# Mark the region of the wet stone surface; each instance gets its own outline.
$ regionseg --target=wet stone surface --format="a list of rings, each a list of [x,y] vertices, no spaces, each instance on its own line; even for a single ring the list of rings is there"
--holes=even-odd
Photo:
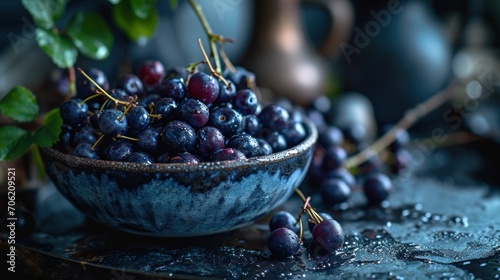
[[[438,151],[427,159],[434,164],[431,169],[423,168],[415,171],[412,176],[395,178],[395,189],[388,202],[380,207],[366,207],[362,194],[357,192],[344,209],[325,209],[316,194],[312,195],[311,203],[319,211],[327,211],[341,223],[347,235],[343,248],[333,255],[327,255],[313,245],[309,231],[304,232],[304,245],[298,255],[286,260],[275,260],[266,249],[269,216],[251,225],[226,233],[203,237],[171,239],[139,236],[116,231],[86,219],[76,210],[50,185],[44,186],[36,195],[37,202],[34,211],[37,221],[37,229],[31,236],[18,239],[19,267],[23,273],[37,277],[64,279],[141,279],[194,278],[203,277],[227,279],[393,279],[500,279],[500,187],[495,181],[481,180],[489,177],[483,173],[477,178],[478,168],[484,171],[481,164],[475,169],[466,164],[461,168],[460,161],[467,162],[459,151]],[[278,210],[300,211],[301,203],[297,196],[293,197]],[[481,156],[474,149],[465,154],[470,160]],[[450,169],[448,164],[442,163],[444,156],[458,165]],[[6,250],[5,233],[1,234],[0,248]]]

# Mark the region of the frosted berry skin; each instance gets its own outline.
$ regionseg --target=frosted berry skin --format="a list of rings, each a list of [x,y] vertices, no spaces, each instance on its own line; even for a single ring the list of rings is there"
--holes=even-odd
[[[162,137],[162,142],[166,149],[175,152],[181,152],[192,151],[195,145],[196,139],[196,133],[194,129],[188,124],[181,121],[175,120],[166,124],[163,130]]]
[[[285,259],[291,257],[298,252],[300,248],[299,237],[295,232],[288,228],[284,227],[281,227],[271,232],[268,238],[268,247],[272,254],[272,257],[279,259]]]
[[[325,251],[329,253],[333,253],[337,250],[342,246],[344,242],[345,236],[344,232],[340,224],[336,221],[332,219],[325,219],[314,227],[312,231],[312,234],[315,242],[322,247]]]
[[[216,78],[203,72],[198,72],[192,75],[187,86],[187,97],[199,100],[206,104],[210,104],[214,102],[217,98],[219,94],[219,84]]]

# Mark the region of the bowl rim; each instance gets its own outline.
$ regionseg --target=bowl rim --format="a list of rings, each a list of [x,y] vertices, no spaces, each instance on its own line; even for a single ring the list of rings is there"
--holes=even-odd
[[[284,161],[304,153],[316,143],[318,136],[318,132],[316,127],[307,117],[303,116],[303,123],[308,133],[305,139],[300,143],[290,148],[270,155],[248,158],[242,161],[238,160],[211,162],[203,162],[195,164],[183,163],[157,163],[147,164],[131,162],[102,160],[103,159],[92,159],[80,157],[65,153],[51,147],[40,148],[42,156],[70,167],[75,168],[80,167],[91,168],[109,171],[143,172],[150,173],[166,172],[170,173],[175,172],[221,171],[226,170],[240,169],[259,166],[264,166],[270,164]]]

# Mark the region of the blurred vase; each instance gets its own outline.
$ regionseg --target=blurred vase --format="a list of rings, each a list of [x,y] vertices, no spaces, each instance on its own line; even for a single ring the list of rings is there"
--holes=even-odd
[[[327,76],[329,72],[329,63],[325,56],[332,56],[337,52],[334,46],[338,46],[342,41],[347,39],[352,27],[353,17],[352,7],[348,0],[326,0],[306,1],[319,4],[327,10],[330,16],[332,25],[326,39],[318,51],[313,50],[306,38],[300,20],[300,7],[303,1],[297,0],[268,0],[268,1],[254,1],[254,29],[250,45],[247,52],[242,60],[241,64],[256,74],[256,81],[258,85],[269,89],[274,96],[286,97],[296,104],[307,105],[316,97],[325,93]],[[264,100],[269,100],[271,96],[264,96]]]
[[[341,50],[344,57],[341,62],[344,76],[345,91],[356,91],[365,94],[373,103],[377,122],[381,124],[393,123],[400,119],[406,110],[425,100],[445,87],[450,77],[451,44],[447,40],[435,14],[427,0],[404,1],[394,0],[389,1],[375,0],[354,0],[356,23],[349,41],[341,45]]]

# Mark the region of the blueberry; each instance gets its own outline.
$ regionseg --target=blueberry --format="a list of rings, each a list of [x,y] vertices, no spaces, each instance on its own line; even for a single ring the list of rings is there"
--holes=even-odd
[[[145,129],[149,126],[151,119],[150,115],[148,111],[145,107],[141,106],[136,106],[130,110],[127,116],[128,123],[131,129],[134,129],[138,131],[141,131]]]
[[[273,150],[271,146],[268,142],[261,138],[258,138],[257,140],[259,144],[260,150],[260,155],[263,156],[269,155],[273,153]]]
[[[168,150],[175,152],[181,152],[192,151],[195,145],[196,141],[196,133],[194,129],[188,124],[181,121],[175,120],[166,124],[163,130],[162,138],[162,142]]]
[[[65,102],[60,106],[61,118],[63,119],[63,123],[73,127],[75,127],[83,123],[87,118],[88,107],[86,103],[82,103],[82,99],[71,99]]]
[[[139,150],[147,153],[153,155],[157,154],[160,150],[160,140],[161,142],[160,132],[157,128],[149,127],[138,133],[138,139],[137,146]]]
[[[146,108],[150,108],[150,105],[153,105],[161,98],[159,94],[154,94],[152,93],[142,97],[137,100],[138,105],[142,106]]]
[[[136,96],[141,97],[146,94],[144,93],[146,92],[143,87],[143,84],[139,77],[135,75],[131,74],[126,74],[119,79],[117,83],[117,88],[122,89],[130,96]]]
[[[76,79],[77,97],[78,98],[84,99],[92,95],[96,94],[97,89],[94,84],[90,82],[87,78],[82,75],[77,75]],[[87,71],[85,71],[87,75],[103,89],[103,90],[108,91],[109,89],[109,83],[107,77],[104,72],[96,68],[92,68]]]
[[[282,133],[286,140],[286,142],[289,148],[293,147],[299,144],[306,138],[307,134],[306,130],[303,124],[298,122],[291,121],[289,122],[288,122],[285,128],[282,132]]]
[[[176,111],[178,119],[187,123],[191,126],[196,129],[203,126],[208,123],[209,117],[209,111],[208,106],[196,99],[186,98],[179,104]]]
[[[279,228],[284,227],[291,229],[293,231],[298,234],[300,230],[300,228],[298,224],[297,223],[297,219],[290,212],[284,211],[277,211],[272,217],[269,223],[269,227],[271,232]]]
[[[346,202],[350,197],[351,193],[351,189],[350,188],[345,181],[335,178],[331,178],[322,182],[320,190],[321,190],[321,196],[323,201],[325,205],[329,206],[333,206],[342,203]]]
[[[151,89],[159,85],[163,79],[165,75],[165,70],[163,65],[160,61],[154,60],[150,60],[145,62],[140,66],[138,71],[138,75],[146,89]]]
[[[229,140],[228,147],[236,149],[240,151],[248,158],[255,157],[260,155],[260,147],[258,141],[253,136],[246,134],[239,134],[234,136]]]
[[[224,148],[215,152],[212,156],[212,161],[230,161],[234,160],[238,161],[242,161],[246,159],[246,156],[241,152],[235,149],[231,148]]]
[[[228,138],[241,132],[242,128],[243,118],[241,114],[231,108],[225,107],[218,107],[210,112],[208,124],[209,125],[217,128],[224,136]]]
[[[378,204],[382,202],[388,198],[391,190],[392,190],[392,182],[390,178],[386,175],[382,173],[372,173],[367,175],[364,179],[363,184],[363,188],[365,195],[368,200],[369,204]]]
[[[333,219],[333,218],[329,213],[323,212],[319,212],[318,215],[324,220]],[[311,233],[312,233],[314,228],[316,225],[317,224],[309,220],[308,224],[308,228]]]
[[[92,148],[93,144],[85,141],[81,141],[83,142],[78,143],[74,150],[72,154],[76,156],[93,159],[99,159],[99,156],[96,150]]]
[[[227,85],[221,80],[219,82],[219,94],[217,98],[214,103],[220,104],[223,103],[231,103],[236,94],[236,88],[234,84],[235,83],[229,83],[229,86],[225,86]]]
[[[160,122],[165,123],[166,123],[174,119],[176,114],[177,103],[174,99],[167,97],[163,98],[161,98],[156,101],[154,110],[154,114],[161,115]]]
[[[271,232],[269,236],[267,241],[268,247],[272,254],[272,256],[278,259],[284,259],[292,256],[297,253],[300,248],[299,238],[297,234],[293,231],[285,227],[281,227]]]
[[[101,113],[101,111],[99,110],[95,110],[91,116],[89,118],[89,122],[91,126],[95,129],[99,129],[98,124],[98,120]]]
[[[107,135],[114,137],[119,134],[123,134],[127,131],[128,125],[127,116],[123,114],[123,112],[119,110],[115,109],[107,109],[102,111],[101,115],[99,117],[98,122],[99,128],[101,132]]]
[[[258,105],[258,99],[256,95],[252,90],[248,89],[242,89],[244,90],[239,90],[233,100],[233,107],[243,115],[247,115],[254,114],[256,109]]]
[[[109,145],[104,148],[103,153],[104,157],[109,160],[116,161],[122,161],[126,159],[133,151],[133,147],[132,143],[128,140],[124,139],[117,139],[116,141],[112,141]]]
[[[187,96],[191,98],[197,99],[206,104],[210,104],[214,102],[217,98],[219,94],[219,83],[216,78],[203,72],[198,72],[192,75],[187,86]]]
[[[344,231],[339,223],[333,219],[325,219],[314,227],[312,233],[315,243],[319,245],[326,251],[331,254],[337,250],[343,245],[345,237]]]
[[[341,167],[347,158],[348,155],[346,151],[343,147],[335,145],[336,146],[331,146],[327,148],[323,162],[323,167],[325,171],[328,171]]]
[[[170,163],[179,163],[194,164],[198,164],[200,161],[198,157],[188,152],[184,152],[178,154],[173,157],[170,158]]]
[[[272,132],[263,133],[262,138],[271,146],[274,153],[282,151],[287,149],[288,145],[286,140],[284,136],[278,132],[274,131]]]
[[[246,115],[248,116],[244,116],[243,120],[244,132],[245,132],[255,137],[256,136],[258,135],[262,128],[262,126],[257,116],[253,115]]]
[[[326,174],[326,178],[329,179],[339,179],[344,181],[351,189],[355,187],[357,182],[356,183],[356,179],[353,174],[346,169],[342,167],[340,167],[330,171]]]
[[[282,107],[274,104],[264,107],[258,116],[261,123],[262,123],[263,127],[271,129],[272,131],[276,131],[280,132],[285,128],[288,122],[290,117],[288,111]]]
[[[91,143],[95,143],[97,139],[94,128],[92,126],[88,125],[82,125],[75,130],[73,134],[72,141],[73,146],[74,146],[79,143],[79,142],[84,141]]]
[[[181,101],[182,100],[186,97],[187,93],[187,89],[183,78],[166,78],[161,82],[160,89],[160,96],[163,97],[169,97],[177,101]]]
[[[61,128],[61,133],[60,131],[58,145],[63,148],[64,148],[68,147],[72,145],[73,133],[74,133],[72,128],[70,126],[66,125],[63,124]]]
[[[145,164],[151,164],[154,162],[151,156],[146,153],[140,152],[134,152],[127,156],[125,160],[125,161],[130,162],[140,163]]]
[[[217,128],[209,126],[206,126],[198,130],[197,134],[196,149],[199,155],[206,157],[211,157],[213,153],[223,148],[224,146],[224,138],[221,132]]]
[[[344,137],[342,132],[338,127],[332,126],[328,126],[323,130],[319,131],[318,136],[318,143],[325,147],[327,147],[335,145],[340,145],[344,142]]]

